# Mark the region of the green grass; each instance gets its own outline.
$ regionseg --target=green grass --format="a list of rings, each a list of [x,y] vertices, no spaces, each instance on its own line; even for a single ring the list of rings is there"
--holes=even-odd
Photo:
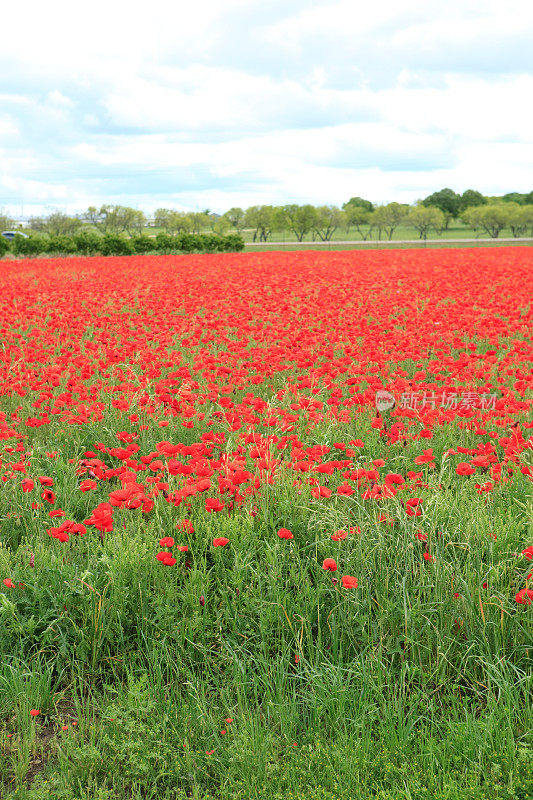
[[[26,512],[19,489],[6,486],[12,514],[1,519],[0,573],[25,582],[26,590],[4,595],[0,636],[3,657],[0,678],[0,772],[4,779],[3,797],[40,798],[261,798],[446,798],[446,800],[533,797],[531,614],[512,600],[519,584],[515,559],[509,555],[531,534],[531,520],[518,501],[526,499],[526,479],[486,501],[454,479],[444,461],[440,475],[427,480],[445,484],[442,493],[432,495],[426,519],[406,518],[393,529],[378,522],[372,502],[340,497],[331,507],[313,500],[306,486],[295,506],[292,479],[264,492],[255,518],[244,509],[228,517],[210,516],[193,502],[194,534],[182,536],[190,551],[190,570],[183,561],[169,572],[153,558],[159,536],[175,532],[176,508],[158,505],[148,522],[125,510],[115,513],[115,530],[100,542],[92,533],[65,545],[43,536],[43,516]],[[68,462],[54,463],[60,501],[70,518],[82,519],[95,504],[85,494],[73,501],[76,479]],[[106,428],[87,426],[60,440],[65,454],[80,456],[89,441],[103,441],[124,423],[107,417]],[[388,469],[401,470],[419,450],[418,444],[386,453],[377,435],[368,444],[374,459],[388,454]],[[359,590],[341,591],[321,568],[322,559],[333,555],[342,570],[359,578]],[[57,432],[34,431],[34,466],[51,467],[43,453]],[[426,565],[413,543],[413,532],[421,525],[428,534],[435,565]],[[447,429],[430,442],[438,454],[453,440],[468,445],[469,431]],[[329,534],[348,523],[360,525],[364,533],[334,544]],[[314,443],[332,443],[330,426],[313,430]],[[232,544],[214,550],[210,539],[226,534]],[[294,541],[281,541],[275,533],[282,526],[293,530]],[[148,451],[158,440],[148,430],[142,450]],[[347,434],[360,437],[368,420]],[[42,710],[38,719],[29,717],[30,707]],[[36,565],[27,570],[31,551]],[[401,511],[393,499],[390,512]]]

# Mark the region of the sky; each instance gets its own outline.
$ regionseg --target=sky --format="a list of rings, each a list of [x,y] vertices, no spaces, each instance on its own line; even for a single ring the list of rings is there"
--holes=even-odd
[[[3,10],[0,50],[0,209],[22,217],[60,211],[77,214],[91,205],[118,203],[151,212],[160,207],[223,213],[232,206],[296,203],[339,205],[358,195],[377,203],[413,202],[445,186],[460,192],[471,187],[489,195],[533,191],[533,3],[529,0],[383,0],[376,3],[353,0],[152,0],[148,3],[95,0],[84,5],[60,0],[26,0]]]

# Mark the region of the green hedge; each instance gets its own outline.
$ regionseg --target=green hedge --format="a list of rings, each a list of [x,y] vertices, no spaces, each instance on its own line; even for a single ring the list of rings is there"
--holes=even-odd
[[[231,234],[224,236],[213,234],[198,234],[184,233],[176,235],[160,232],[153,238],[145,234],[141,234],[128,238],[120,234],[101,234],[94,231],[82,231],[72,236],[60,235],[50,236],[42,234],[32,234],[27,238],[18,234],[10,244],[4,237],[0,237],[0,258],[11,250],[16,256],[27,257],[49,254],[54,255],[68,255],[75,254],[87,256],[95,255],[114,256],[153,253],[202,253],[239,252],[243,250],[245,245],[243,238],[237,234]]]

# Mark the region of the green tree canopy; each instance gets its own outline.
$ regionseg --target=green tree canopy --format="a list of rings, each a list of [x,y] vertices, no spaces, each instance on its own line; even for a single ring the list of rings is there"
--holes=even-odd
[[[98,209],[91,205],[82,216],[83,220],[91,224],[105,234],[106,233],[119,233],[126,232],[130,234],[134,233],[140,233],[146,225],[146,218],[142,211],[129,207],[119,205],[105,204]]]
[[[273,229],[276,222],[276,216],[273,206],[263,205],[249,207],[246,211],[244,221],[244,227],[250,228],[254,231],[253,236],[253,242],[257,240],[266,242]]]
[[[303,205],[290,204],[282,207],[282,213],[286,228],[291,231],[296,235],[298,241],[302,241],[305,235],[309,233],[314,228],[317,218],[317,212],[314,206],[309,204]]]
[[[493,238],[497,238],[502,229],[508,226],[510,222],[510,214],[508,204],[500,203],[498,204],[489,204],[482,206],[470,207],[463,213],[462,217],[466,224],[476,230],[480,228],[484,230]]]
[[[461,210],[461,197],[452,190],[453,189],[445,188],[426,197],[421,203],[425,206],[434,206],[438,208],[446,214],[450,215],[452,218],[456,218],[459,214]]]
[[[244,219],[245,215],[243,209],[239,207],[232,207],[223,215],[228,221],[231,227],[237,230],[237,231],[241,230],[244,224]]]
[[[478,191],[472,189],[468,189],[463,192],[460,199],[460,211],[462,212],[468,208],[487,204],[488,200],[485,196]]]
[[[329,241],[335,231],[344,221],[344,212],[335,206],[321,206],[316,209],[315,219],[313,228],[322,241]]]
[[[438,207],[419,205],[410,209],[407,219],[408,224],[414,227],[419,233],[420,238],[426,239],[428,231],[432,228],[438,232],[442,231],[445,225],[445,214]]]
[[[386,205],[377,207],[372,213],[371,218],[374,226],[378,228],[378,235],[380,239],[382,231],[385,231],[390,241],[394,231],[405,218],[409,212],[409,206],[393,202]]]
[[[35,231],[49,234],[50,236],[73,235],[81,227],[82,222],[79,218],[70,216],[59,211],[55,211],[44,217],[35,217],[30,219],[28,225],[30,229]]]
[[[349,207],[354,208],[361,208],[371,213],[374,209],[374,205],[369,201],[363,198],[359,197],[352,197],[347,202],[343,204],[342,208],[346,211]]]

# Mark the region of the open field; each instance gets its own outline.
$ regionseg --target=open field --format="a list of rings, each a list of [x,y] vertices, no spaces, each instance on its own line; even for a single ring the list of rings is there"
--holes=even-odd
[[[351,800],[526,800],[533,797],[533,507],[532,252],[527,246],[471,249],[248,253],[232,255],[38,259],[2,262],[0,270],[0,797],[21,800],[226,800]],[[375,399],[380,388],[394,393],[395,409],[377,413]]]
[[[477,239],[481,241],[494,241],[485,231],[469,228],[459,220],[451,223],[447,230],[443,230],[437,234],[435,230],[431,230],[427,235],[427,239]],[[418,232],[413,226],[401,225],[394,230],[391,241],[412,240],[418,240],[423,243]],[[334,231],[331,237],[331,243],[348,240],[355,242],[363,241],[361,234],[353,227],[347,231],[344,226]],[[297,241],[296,235],[290,231],[274,231],[269,238],[273,241],[282,241],[288,243]],[[367,241],[372,241],[378,243],[385,243],[389,241],[388,236],[383,232],[380,239],[376,228],[368,236]],[[320,242],[320,238],[314,233],[305,234],[304,241],[311,243]],[[246,242],[251,242],[253,238],[253,230],[245,229],[241,233]],[[500,234],[500,238],[513,237],[510,229],[504,228]]]

